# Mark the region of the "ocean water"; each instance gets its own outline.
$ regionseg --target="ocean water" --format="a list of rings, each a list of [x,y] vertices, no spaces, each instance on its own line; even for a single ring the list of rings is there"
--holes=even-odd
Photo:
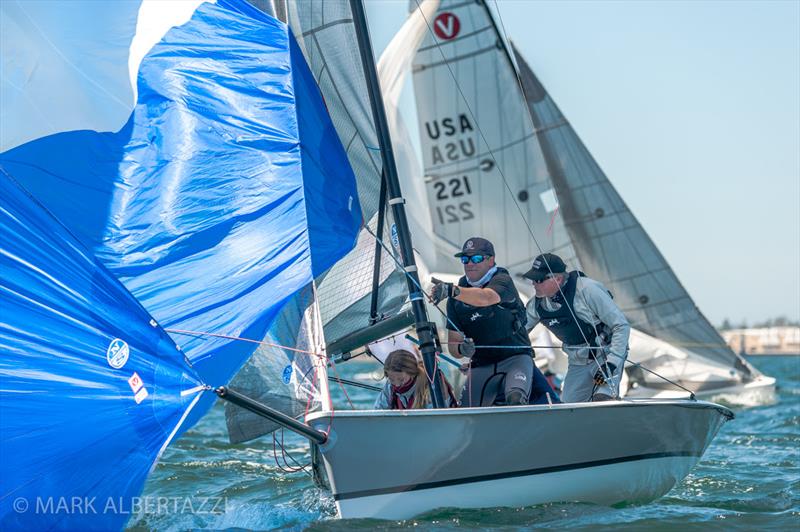
[[[644,505],[614,508],[585,504],[549,504],[520,508],[499,508],[475,510],[441,509],[407,521],[337,520],[332,497],[314,485],[309,473],[299,467],[311,461],[305,441],[286,432],[283,443],[286,455],[270,436],[237,446],[228,444],[222,405],[217,404],[208,416],[167,450],[150,477],[144,491],[142,510],[127,523],[131,530],[241,529],[256,530],[393,530],[417,528],[428,530],[522,530],[530,528],[612,530],[797,530],[800,526],[800,356],[752,357],[750,362],[779,381],[776,404],[736,410],[737,419],[726,424],[691,474],[660,500]],[[349,363],[339,367],[344,376],[369,382],[376,368],[362,363]],[[376,392],[349,387],[347,392],[354,405],[371,405]],[[342,391],[332,384],[333,400],[343,408],[350,408]]]

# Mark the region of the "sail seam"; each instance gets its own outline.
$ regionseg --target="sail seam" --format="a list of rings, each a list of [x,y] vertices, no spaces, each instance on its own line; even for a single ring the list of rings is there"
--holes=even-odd
[[[435,68],[441,66],[447,66],[451,63],[459,61],[480,55],[489,51],[497,50],[496,45],[492,45],[460,56],[456,56],[452,58],[437,62],[428,64],[423,64],[415,65],[412,70],[414,73],[432,68]]]

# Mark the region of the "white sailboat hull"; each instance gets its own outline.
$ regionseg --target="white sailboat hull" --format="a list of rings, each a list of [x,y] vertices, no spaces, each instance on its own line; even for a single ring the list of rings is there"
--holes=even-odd
[[[769,404],[776,402],[776,378],[764,375],[759,375],[753,380],[746,383],[739,383],[729,386],[711,387],[695,392],[697,399],[718,401],[729,405],[733,405],[745,407]],[[637,387],[628,389],[626,397],[631,398],[673,399],[688,398],[689,394],[673,387],[669,389],[657,389],[646,386]]]
[[[310,415],[309,422],[321,431],[330,429],[331,439],[319,451],[341,518],[365,518],[404,519],[438,508],[516,507],[551,502],[572,501],[608,504],[651,501],[667,492],[692,469],[724,422],[732,417],[731,411],[712,403],[680,401],[631,401],[541,406],[447,409],[449,410],[325,412]]]
[[[698,459],[683,457],[647,459],[633,462],[585,468],[576,470],[473,483],[458,486],[373,496],[337,501],[337,508],[342,518],[365,518],[406,519],[426,512],[438,507],[468,508],[517,507],[561,501],[577,501],[608,505],[614,504],[620,494],[629,493],[625,499],[646,500],[656,499],[664,494],[690,471]]]

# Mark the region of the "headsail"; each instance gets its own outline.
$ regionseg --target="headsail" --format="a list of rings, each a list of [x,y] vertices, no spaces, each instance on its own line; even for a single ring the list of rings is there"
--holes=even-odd
[[[604,284],[612,293],[633,327],[708,360],[750,373],[750,367],[732,351],[698,308],[664,258],[608,179],[519,52],[514,49],[527,102],[547,171],[556,191],[565,225],[584,271]]]
[[[375,292],[377,320],[395,315],[408,298],[403,273],[396,268],[398,252],[393,243],[394,222],[390,210],[380,201],[382,166],[363,69],[358,52],[351,44],[356,40],[349,2],[314,2],[282,0],[273,3],[254,2],[259,9],[273,14],[291,26],[323,96],[339,139],[344,146],[358,184],[358,194],[365,226],[358,236],[355,248],[330,269],[315,278],[316,298],[290,301],[285,313],[267,334],[267,342],[307,351],[308,321],[302,318],[317,306],[324,328],[323,344],[330,344],[371,324],[374,273],[376,266],[376,243],[373,235],[378,234],[380,211],[383,210],[384,224],[379,236],[387,249],[378,245],[378,288]],[[287,414],[297,416],[320,405],[312,379],[314,373],[307,370],[311,361],[305,353],[274,347],[261,347],[231,383],[233,387]],[[275,424],[231,406],[226,406],[226,417],[231,441],[236,442],[254,438],[274,430]],[[284,368],[292,368],[294,380],[285,383],[283,375]]]
[[[376,260],[376,242],[371,233],[377,233],[381,185],[383,170],[375,126],[370,108],[367,85],[358,50],[350,3],[346,1],[314,2],[288,0],[278,3],[278,15],[292,27],[323,95],[337,133],[346,150],[358,183],[358,192],[367,228],[360,234],[356,248],[318,281],[318,294],[327,343],[370,325],[370,302],[373,289],[373,271]],[[389,317],[397,313],[407,298],[404,275],[397,270],[398,251],[393,244],[394,222],[389,209],[384,205],[385,223],[380,237],[386,246],[381,248],[378,299],[378,316]]]

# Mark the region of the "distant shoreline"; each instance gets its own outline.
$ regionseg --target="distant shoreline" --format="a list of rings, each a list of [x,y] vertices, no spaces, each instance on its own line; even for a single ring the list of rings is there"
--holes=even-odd
[[[747,328],[726,330],[720,333],[730,348],[736,352],[745,355],[765,356],[776,355],[800,355],[800,327],[794,326],[782,326],[776,327]]]

